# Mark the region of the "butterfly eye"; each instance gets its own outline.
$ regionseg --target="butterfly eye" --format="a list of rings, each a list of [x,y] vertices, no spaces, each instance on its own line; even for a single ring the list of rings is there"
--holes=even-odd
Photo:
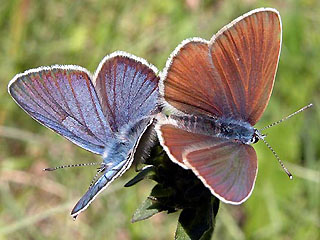
[[[258,142],[259,140],[259,138],[255,135],[251,138],[250,143],[250,144],[254,144]]]

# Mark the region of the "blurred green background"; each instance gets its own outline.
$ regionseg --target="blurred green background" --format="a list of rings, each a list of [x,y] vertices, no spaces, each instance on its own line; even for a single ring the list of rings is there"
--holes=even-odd
[[[134,173],[133,169],[116,181],[75,221],[68,215],[73,206],[87,189],[95,172],[94,167],[68,169],[46,173],[41,170],[49,166],[85,162],[100,161],[99,157],[83,150],[35,122],[16,105],[7,92],[7,83],[18,73],[28,69],[44,65],[61,64],[73,64],[82,66],[94,72],[102,57],[116,50],[124,50],[146,59],[162,70],[169,55],[183,39],[196,36],[208,39],[223,26],[243,13],[258,7],[273,7],[279,10],[283,24],[283,43],[278,72],[272,97],[264,116],[256,127],[260,128],[289,114],[312,101],[315,107],[276,127],[267,130],[268,140],[294,176],[291,182],[280,167],[270,150],[262,143],[255,144],[259,161],[259,172],[255,188],[250,199],[240,206],[221,205],[216,224],[216,229],[213,239],[320,239],[320,136],[319,132],[320,112],[320,2],[316,0],[288,0],[284,1],[230,0],[211,1],[207,0],[154,0],[132,1],[125,0],[103,1],[94,0],[80,1],[0,0],[0,192],[0,239],[154,239],[173,239],[178,214],[159,214],[149,220],[131,224],[130,219],[134,211],[151,190],[153,183],[146,181],[128,189],[122,187]]]

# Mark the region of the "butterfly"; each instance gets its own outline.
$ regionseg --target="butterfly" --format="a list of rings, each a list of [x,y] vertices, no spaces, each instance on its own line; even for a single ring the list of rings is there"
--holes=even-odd
[[[8,91],[19,106],[38,122],[66,138],[75,144],[93,153],[101,155],[103,160],[97,172],[102,175],[90,187],[73,209],[71,214],[74,218],[81,212],[86,209],[99,193],[105,189],[110,183],[125,172],[131,165],[134,159],[136,150],[142,136],[153,123],[154,116],[158,111],[158,100],[159,94],[158,85],[159,79],[156,68],[142,59],[127,53],[118,51],[103,58],[93,76],[84,68],[72,65],[44,67],[29,70],[21,74],[17,74],[9,83]]]
[[[247,200],[253,190],[258,170],[256,152],[251,145],[259,140],[264,140],[265,135],[253,127],[260,119],[268,104],[273,87],[279,59],[282,39],[282,29],[280,16],[277,10],[270,8],[259,8],[241,16],[224,27],[213,36],[210,41],[199,38],[193,38],[185,40],[177,47],[168,60],[160,80],[160,93],[165,111],[172,113],[168,118],[162,117],[156,126],[157,134],[161,144],[171,160],[186,169],[191,169],[195,174],[211,192],[215,196],[226,203],[235,204],[240,204]]]

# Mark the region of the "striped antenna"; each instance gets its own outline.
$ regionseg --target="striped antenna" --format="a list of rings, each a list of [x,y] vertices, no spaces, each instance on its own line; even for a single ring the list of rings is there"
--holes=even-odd
[[[289,170],[285,167],[279,156],[277,154],[265,139],[264,139],[266,135],[260,133],[260,131],[264,130],[279,124],[287,120],[297,114],[313,106],[312,102],[311,104],[308,105],[298,110],[284,118],[269,125],[259,130],[256,130],[256,134],[258,138],[262,140],[271,151],[276,158],[283,169],[291,180],[293,177]]]
[[[97,169],[97,173],[96,174],[93,178],[89,186],[89,189],[93,186],[96,181],[97,177],[108,168],[108,164],[102,163],[101,162],[101,166]]]
[[[286,117],[282,119],[267,126],[259,130],[260,131],[262,131],[269,128],[279,124],[287,120],[297,114],[313,106],[312,102],[311,104],[308,105],[300,109]]]
[[[93,162],[89,163],[82,163],[76,164],[64,165],[51,168],[46,168],[42,170],[47,171],[54,171],[58,169],[68,168],[75,167],[81,167],[88,166],[97,165],[101,165],[101,163]]]
[[[258,133],[257,137],[258,135],[259,139],[261,139],[271,151],[274,155],[283,169],[286,173],[288,175],[289,179],[293,179],[293,177],[289,170],[285,167],[284,163],[282,162],[280,158],[277,154],[269,144],[264,138],[265,137],[260,137]]]

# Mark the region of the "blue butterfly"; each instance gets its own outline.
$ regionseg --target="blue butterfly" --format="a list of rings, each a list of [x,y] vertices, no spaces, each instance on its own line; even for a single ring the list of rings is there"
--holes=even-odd
[[[81,212],[86,209],[99,193],[105,189],[112,181],[123,174],[131,165],[134,159],[135,152],[143,134],[152,124],[155,115],[158,111],[158,85],[159,79],[157,75],[158,70],[144,60],[124,52],[115,52],[101,61],[93,78],[87,70],[81,67],[72,65],[44,67],[29,70],[21,74],[17,74],[9,83],[8,90],[11,95],[18,105],[32,117],[40,123],[56,132],[77,145],[89,151],[102,156],[103,160],[98,171],[101,175],[78,202],[70,213],[74,218]]]

